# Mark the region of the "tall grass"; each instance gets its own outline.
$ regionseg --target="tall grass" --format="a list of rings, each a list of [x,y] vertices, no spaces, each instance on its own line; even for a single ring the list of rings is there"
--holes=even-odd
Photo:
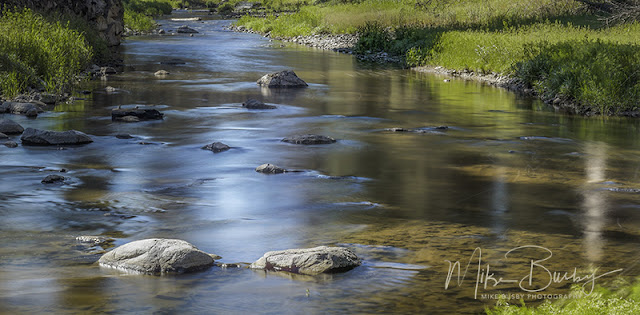
[[[509,304],[508,301],[499,301],[494,308],[486,309],[487,315],[549,315],[553,314],[566,315],[591,315],[614,314],[640,314],[640,281],[632,285],[630,284],[624,285],[616,290],[608,290],[599,286],[588,296],[581,293],[583,288],[579,286],[573,287],[571,292],[576,298],[558,300],[554,302],[546,301],[538,307],[531,307],[522,302],[518,305],[514,304]]]
[[[27,9],[20,11],[5,9],[0,16],[0,89],[5,97],[12,97],[30,87],[42,88],[50,92],[59,93],[69,88],[74,81],[76,74],[85,69],[93,59],[93,49],[85,39],[85,34],[73,29],[68,22],[64,23],[60,21],[54,22],[49,21],[42,16]]]

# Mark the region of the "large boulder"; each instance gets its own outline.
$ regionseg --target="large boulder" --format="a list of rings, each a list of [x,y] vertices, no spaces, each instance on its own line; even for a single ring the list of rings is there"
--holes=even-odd
[[[118,247],[102,256],[98,261],[100,266],[113,268],[133,272],[148,274],[181,273],[202,270],[214,265],[214,256],[206,253],[198,249],[193,245],[185,241],[176,239],[146,239],[128,243]]]
[[[297,76],[294,71],[290,70],[286,70],[278,72],[265,75],[257,81],[258,85],[267,87],[272,88],[282,88],[301,87],[305,87],[309,85]]]
[[[19,124],[11,120],[7,119],[0,119],[0,132],[1,132],[8,135],[15,134],[19,134],[23,132],[24,128]]]
[[[164,114],[155,109],[146,108],[142,108],[122,109],[119,108],[112,110],[112,120],[117,121],[130,121],[155,120],[159,120],[163,119]],[[139,120],[134,120],[130,118],[124,118],[129,116],[135,117]]]
[[[19,102],[8,102],[3,103],[0,107],[0,113],[22,114],[26,114],[31,111],[31,112],[40,113],[44,111],[41,108],[35,104],[31,103]]]
[[[278,251],[272,251],[265,253],[263,257],[251,264],[251,268],[275,271],[284,271],[301,274],[312,275],[323,273],[330,273],[346,271],[354,268],[360,265],[361,261],[351,250],[341,247],[335,247],[319,246],[319,247],[304,249],[293,249]]]
[[[71,130],[62,132],[43,130],[28,128],[22,133],[21,140],[23,145],[67,145],[86,144],[94,141],[87,135],[81,132],[75,130]]]
[[[249,109],[273,109],[277,108],[277,107],[273,105],[269,105],[255,99],[249,99],[241,105],[246,108]]]
[[[286,138],[281,141],[296,144],[311,145],[322,144],[329,144],[337,142],[334,138],[326,136],[309,134],[304,135],[298,135]]]

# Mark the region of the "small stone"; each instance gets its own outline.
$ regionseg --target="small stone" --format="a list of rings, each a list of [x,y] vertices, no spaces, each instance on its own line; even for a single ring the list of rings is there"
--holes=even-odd
[[[35,108],[31,108],[25,113],[26,117],[32,118],[36,118],[38,116],[38,112]]]
[[[334,138],[326,136],[309,134],[304,135],[298,135],[291,137],[285,138],[281,141],[296,144],[311,145],[324,144],[329,144],[337,142]]]
[[[249,109],[274,109],[278,107],[272,105],[268,105],[260,101],[253,99],[249,99],[241,105],[246,108]]]
[[[341,247],[335,247],[319,246],[319,247],[304,249],[293,249],[278,251],[272,251],[265,253],[263,257],[251,264],[251,268],[275,271],[284,271],[294,273],[310,275],[316,275],[322,273],[330,273],[347,271],[360,265],[361,261],[351,250]]]
[[[105,89],[106,92],[111,93],[115,92],[117,89],[113,87],[109,86],[108,85]]]
[[[395,132],[410,132],[411,130],[406,128],[398,127],[395,127],[391,128],[387,128],[384,130]]]
[[[267,174],[276,174],[285,173],[287,170],[272,164],[264,164],[259,166],[254,170],[257,172]]]
[[[84,235],[86,236],[80,236],[76,237],[76,241],[83,243],[89,244],[93,246],[105,245],[114,241],[116,241],[114,239],[101,236],[88,236]]]
[[[5,146],[10,148],[14,148],[18,147],[18,144],[16,142],[12,141],[8,141],[4,143]]]
[[[305,87],[309,85],[297,76],[294,71],[288,70],[278,72],[265,75],[257,81],[258,85],[267,87],[272,88],[284,88]]]
[[[199,33],[198,31],[189,27],[185,25],[181,26],[175,31],[178,33],[187,33],[191,34],[195,33]]]
[[[45,177],[41,182],[41,183],[45,184],[62,183],[66,178],[62,176],[54,174],[53,174]]]
[[[229,150],[230,148],[229,146],[223,143],[219,142],[215,142],[213,143],[212,143],[202,147],[202,149],[207,150],[209,150],[215,153],[217,153]]]
[[[134,137],[128,134],[117,134],[115,137],[119,139],[130,139],[134,138]]]
[[[170,72],[165,70],[160,70],[156,72],[153,74],[156,76],[162,77],[160,76],[165,76],[170,74]]]

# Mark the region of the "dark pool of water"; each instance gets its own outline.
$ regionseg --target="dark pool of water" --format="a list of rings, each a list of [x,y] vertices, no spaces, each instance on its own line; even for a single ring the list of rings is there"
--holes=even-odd
[[[454,273],[449,288],[444,289],[450,261],[460,261],[465,268],[475,248],[482,248],[482,267],[508,279],[522,279],[530,270],[529,260],[547,257],[542,248],[521,250],[505,258],[507,250],[530,244],[550,249],[554,256],[543,263],[550,270],[586,273],[598,267],[598,274],[621,268],[623,277],[636,277],[640,220],[639,170],[640,150],[638,121],[621,118],[584,118],[552,113],[540,102],[488,86],[390,67],[357,62],[352,56],[274,42],[258,35],[234,33],[222,29],[229,21],[207,20],[199,22],[162,22],[167,30],[186,23],[201,32],[195,36],[173,35],[129,38],[122,46],[127,72],[85,84],[92,95],[32,119],[1,114],[28,127],[57,130],[77,129],[93,136],[93,144],[62,149],[47,147],[0,148],[0,308],[3,312],[216,313],[475,313],[496,302],[480,294],[527,293],[512,282],[475,290],[477,256],[465,281],[458,287]],[[346,273],[313,277],[214,267],[202,273],[160,277],[124,274],[96,266],[101,248],[83,248],[73,240],[77,235],[105,235],[116,239],[115,245],[150,237],[180,238],[222,257],[221,262],[252,262],[270,250],[338,244],[352,248],[364,259],[364,265]],[[117,106],[152,105],[166,114],[163,121],[132,123],[111,122],[110,111]],[[291,90],[260,89],[254,82],[266,73],[292,68],[310,87]],[[283,137],[308,133],[324,134],[339,139],[332,145],[302,146],[280,142]],[[263,162],[304,171],[270,176],[253,171]],[[250,97],[278,106],[276,110],[248,111],[240,105]],[[64,168],[70,180],[62,186],[40,184],[41,179]],[[448,129],[422,133],[389,132],[386,127],[429,128],[448,125]],[[199,148],[217,140],[233,148],[217,155]],[[568,293],[568,281],[547,287],[542,293]],[[184,59],[185,65],[166,65],[160,62],[175,58]],[[153,75],[160,68],[172,73],[163,79]],[[122,132],[133,135],[135,139],[116,139]],[[541,288],[546,281],[540,272],[536,286]],[[600,284],[616,278],[612,275],[597,280]],[[118,88],[116,92],[105,92],[107,86]]]

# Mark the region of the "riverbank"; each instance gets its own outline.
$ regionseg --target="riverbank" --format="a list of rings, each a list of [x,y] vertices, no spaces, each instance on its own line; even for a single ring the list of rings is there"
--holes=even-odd
[[[640,23],[609,25],[604,23],[599,15],[608,13],[577,1],[567,0],[558,2],[542,2],[534,4],[517,1],[507,8],[500,7],[497,1],[488,1],[483,8],[470,1],[446,7],[434,4],[404,3],[399,6],[387,1],[377,2],[365,1],[359,4],[343,5],[330,4],[302,7],[297,13],[263,18],[246,16],[237,21],[235,25],[264,34],[314,47],[323,46],[315,43],[313,36],[329,34],[357,34],[358,40],[349,51],[363,60],[383,61],[398,60],[412,67],[445,68],[447,74],[475,73],[467,78],[490,82],[492,72],[519,79],[520,92],[530,91],[555,108],[570,113],[589,116],[597,115],[637,116],[640,105],[640,61],[639,50]]]

